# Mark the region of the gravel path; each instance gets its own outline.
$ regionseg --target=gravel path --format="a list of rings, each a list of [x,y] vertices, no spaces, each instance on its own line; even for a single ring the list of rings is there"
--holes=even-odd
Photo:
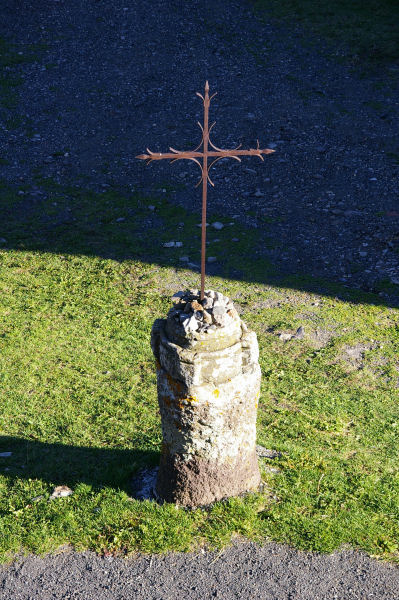
[[[399,284],[399,202],[397,169],[389,153],[399,153],[397,68],[361,78],[320,51],[321,40],[309,40],[303,33],[254,16],[248,3],[228,0],[127,2],[83,0],[2,2],[0,32],[14,41],[19,52],[27,53],[33,43],[47,45],[37,50],[38,60],[14,67],[23,79],[18,106],[7,114],[8,119],[22,118],[21,125],[1,123],[0,155],[9,161],[0,165],[0,177],[17,186],[29,185],[24,195],[27,207],[47,194],[34,179],[35,172],[64,184],[80,184],[96,190],[124,187],[147,191],[178,182],[183,186],[172,195],[176,203],[199,209],[199,192],[192,187],[198,176],[196,165],[177,163],[173,168],[159,163],[149,170],[133,157],[146,149],[165,151],[169,145],[184,149],[195,147],[200,134],[195,122],[202,117],[202,106],[193,93],[202,90],[206,78],[219,94],[212,103],[211,118],[217,120],[213,138],[217,146],[230,147],[242,141],[243,147],[255,146],[256,138],[277,152],[260,165],[252,158],[239,167],[224,160],[212,174],[217,187],[209,193],[210,207],[230,213],[274,242],[259,249],[284,271],[324,276],[364,289],[374,289],[381,278]],[[92,554],[67,553],[41,559],[30,557],[0,571],[0,597],[5,599],[66,598],[158,599],[195,598],[341,599],[396,598],[399,590],[399,570],[353,552],[323,556],[301,553],[273,544],[260,548],[253,545],[238,545],[221,554],[153,556],[126,561],[99,558]],[[382,301],[389,298],[381,291]]]
[[[385,600],[393,600],[398,597],[399,581],[399,567],[376,562],[362,554],[350,551],[324,556],[292,550],[285,546],[271,544],[261,547],[251,544],[239,544],[222,553],[186,554],[171,554],[164,556],[142,556],[129,560],[102,558],[90,553],[66,553],[41,559],[28,557],[10,568],[0,568],[0,597],[4,600],[96,599],[101,600],[131,600],[135,599],[152,600],[206,600],[216,598],[227,600],[239,599],[286,600]]]
[[[270,242],[258,249],[282,270],[332,278],[352,286],[375,290],[382,279],[399,284],[399,214],[398,167],[391,156],[399,155],[398,65],[363,78],[321,51],[322,42],[254,14],[246,0],[161,1],[116,3],[110,0],[26,1],[21,3],[6,1],[1,25],[24,53],[31,44],[47,44],[38,53],[38,61],[19,67],[24,80],[19,107],[13,111],[25,120],[25,125],[4,132],[0,154],[12,160],[1,168],[0,176],[17,185],[31,181],[35,170],[60,182],[86,185],[99,190],[127,186],[146,191],[180,183],[183,188],[173,194],[173,201],[200,211],[199,191],[192,186],[198,179],[198,166],[183,160],[172,167],[165,162],[146,167],[133,157],[147,148],[165,152],[169,145],[183,149],[194,148],[200,137],[196,121],[202,118],[202,106],[194,91],[202,91],[206,78],[219,94],[212,103],[210,119],[217,121],[213,137],[217,146],[230,147],[241,141],[246,148],[257,144],[273,146],[277,152],[263,162],[247,158],[239,167],[235,161],[223,161],[212,171],[216,186],[209,194],[210,208],[229,213],[259,231]],[[38,185],[25,195],[27,203],[44,195]]]

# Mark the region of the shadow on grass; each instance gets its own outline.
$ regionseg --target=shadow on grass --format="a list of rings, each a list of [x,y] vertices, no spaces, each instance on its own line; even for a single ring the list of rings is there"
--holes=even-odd
[[[58,443],[46,443],[9,436],[0,436],[0,454],[4,452],[12,452],[10,457],[0,457],[0,472],[17,481],[23,479],[39,479],[53,486],[66,485],[73,489],[80,483],[85,483],[96,489],[104,487],[111,487],[123,490],[130,495],[132,491],[131,484],[131,477],[139,468],[147,466],[156,466],[159,462],[159,453],[151,451],[74,446]]]
[[[36,251],[61,254],[94,256],[119,261],[131,260],[179,269],[191,269],[199,273],[200,255],[200,214],[186,211],[168,200],[168,193],[159,197],[145,198],[137,194],[109,190],[103,193],[96,193],[85,188],[59,185],[51,179],[42,179],[38,181],[40,191],[27,191],[21,195],[16,189],[0,183],[0,213],[4,216],[0,226],[0,250]],[[312,272],[289,274],[298,270],[295,264],[285,264],[285,272],[261,255],[265,245],[278,249],[278,242],[261,235],[267,228],[267,223],[260,223],[257,230],[246,228],[238,223],[227,223],[226,215],[211,214],[209,220],[220,220],[227,225],[219,232],[209,227],[207,236],[208,242],[207,256],[217,254],[217,264],[207,264],[207,274],[226,277],[240,281],[274,285],[336,297],[346,301],[399,307],[399,286],[383,279],[376,283],[371,290],[363,290],[353,286],[315,277]],[[172,241],[182,241],[182,247],[165,248],[163,244]],[[182,255],[189,255],[189,261],[183,263],[180,259]]]

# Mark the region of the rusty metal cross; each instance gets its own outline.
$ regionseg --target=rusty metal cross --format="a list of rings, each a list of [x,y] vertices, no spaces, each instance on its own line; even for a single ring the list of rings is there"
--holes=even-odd
[[[171,159],[172,163],[182,159],[191,160],[198,164],[201,170],[201,177],[197,186],[202,182],[202,226],[201,249],[201,301],[204,297],[205,283],[206,228],[207,190],[207,185],[208,181],[213,186],[215,186],[209,176],[209,170],[215,163],[223,158],[232,158],[241,162],[240,156],[257,156],[263,161],[262,154],[270,154],[275,151],[271,149],[260,149],[257,141],[257,149],[239,150],[241,144],[236,148],[231,150],[221,149],[214,145],[209,137],[210,132],[215,124],[215,121],[209,128],[209,110],[210,102],[216,93],[209,97],[209,85],[207,80],[205,87],[205,91],[204,96],[197,92],[197,95],[203,100],[204,108],[204,122],[203,126],[198,122],[202,132],[202,138],[200,144],[192,151],[178,151],[171,147],[169,153],[158,153],[152,152],[147,148],[148,154],[137,155],[136,158],[147,161],[147,164],[155,160]],[[208,166],[208,157],[215,158]],[[209,144],[213,150],[207,149]],[[202,146],[202,151],[197,150]]]

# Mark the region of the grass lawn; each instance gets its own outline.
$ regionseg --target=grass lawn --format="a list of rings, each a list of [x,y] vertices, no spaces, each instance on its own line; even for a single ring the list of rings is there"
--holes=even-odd
[[[198,285],[199,274],[184,268],[178,257],[186,253],[194,262],[199,260],[199,217],[170,205],[167,193],[151,199],[110,191],[99,195],[81,188],[63,188],[48,180],[39,182],[49,195],[26,209],[22,195],[3,185],[0,191],[0,208],[2,215],[0,261],[0,453],[12,452],[11,456],[0,457],[0,559],[5,562],[18,552],[48,552],[65,545],[108,553],[158,552],[224,546],[235,536],[256,540],[275,539],[301,548],[330,552],[346,543],[387,559],[399,561],[399,421],[398,310],[380,304],[382,299],[324,282],[292,278],[281,279],[266,261],[245,259],[257,241],[253,234],[215,214],[226,225],[223,230],[209,233],[209,254],[219,256],[224,276],[210,276],[207,285],[232,297],[241,309],[243,318],[258,334],[263,379],[258,422],[258,443],[281,451],[281,458],[262,461],[262,472],[269,489],[261,494],[217,503],[208,510],[188,510],[131,499],[130,479],[138,467],[157,464],[161,439],[153,360],[148,339],[153,319],[166,315],[172,294],[179,289]],[[48,500],[56,485],[68,485],[74,492],[70,497]],[[278,334],[297,331],[303,325],[306,337],[284,342]],[[162,242],[178,239],[184,244],[182,249],[162,248]]]
[[[399,55],[399,1],[393,0],[252,0],[253,4],[261,11],[265,10],[274,17],[297,23],[311,31],[331,45],[334,50],[334,54],[348,59],[354,64],[365,63],[379,65],[397,62]]]

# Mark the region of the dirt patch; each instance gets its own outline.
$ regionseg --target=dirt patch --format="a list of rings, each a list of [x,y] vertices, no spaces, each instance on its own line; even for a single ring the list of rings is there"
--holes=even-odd
[[[311,340],[312,344],[316,349],[320,349],[327,346],[329,343],[336,335],[335,331],[319,328],[313,331],[308,334],[308,338]]]
[[[251,311],[256,312],[258,312],[264,309],[267,309],[279,307],[283,304],[285,303],[280,300],[274,299],[266,299],[268,300],[258,301],[252,304],[251,309]]]
[[[344,346],[343,351],[339,357],[339,358],[345,362],[349,365],[357,369],[363,368],[364,364],[364,358],[365,352],[374,349],[377,345],[375,342],[371,343],[357,344],[353,346]]]
[[[302,326],[295,331],[276,331],[272,328],[265,330],[268,332],[278,336],[283,342],[287,342],[297,340],[307,340],[316,350],[327,346],[331,339],[335,337],[336,333],[334,331],[321,328],[317,328],[316,330],[310,331]]]

